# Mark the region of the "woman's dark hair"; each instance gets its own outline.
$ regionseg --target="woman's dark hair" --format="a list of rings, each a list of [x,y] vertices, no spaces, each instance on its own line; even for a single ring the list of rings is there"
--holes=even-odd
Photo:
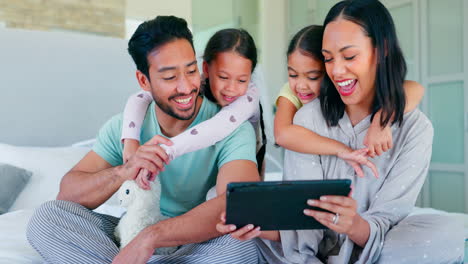
[[[185,39],[189,42],[193,50],[193,39],[192,34],[188,28],[187,23],[184,19],[173,16],[157,16],[156,18],[146,21],[139,25],[137,29],[132,36],[128,43],[128,51],[135,63],[138,70],[142,72],[149,80],[149,67],[147,57],[150,52],[169,42],[179,39]]]
[[[209,65],[216,57],[219,53],[233,51],[245,58],[251,61],[252,67],[251,72],[253,72],[257,63],[257,51],[255,43],[251,35],[246,31],[242,29],[228,28],[216,32],[209,40],[204,51],[203,60]],[[262,172],[263,163],[266,150],[266,138],[264,124],[262,107],[260,104],[260,122],[263,144],[256,154],[258,173]],[[208,77],[203,84],[203,94],[210,100],[216,103],[216,100],[213,95],[210,86]]]
[[[402,122],[405,105],[405,96],[403,85],[407,71],[406,63],[401,49],[399,45],[393,20],[388,10],[377,0],[346,0],[338,3],[331,8],[324,22],[324,29],[331,22],[341,18],[348,20],[361,26],[365,34],[371,39],[373,46],[377,51],[377,65],[375,83],[375,94],[372,106],[372,112],[371,121],[373,120],[375,113],[381,109],[382,111],[380,122],[381,126],[385,126],[389,123]],[[344,114],[345,106],[331,80],[329,76],[325,75],[321,87],[320,97],[322,112],[329,125],[335,126]]]
[[[209,40],[204,51],[203,59],[206,63],[210,64],[216,57],[219,53],[233,51],[245,58],[251,61],[252,65],[251,73],[253,71],[257,63],[257,51],[255,43],[253,39],[250,34],[246,31],[242,29],[228,28],[216,32]],[[210,88],[208,79],[207,79],[203,86],[203,93],[210,101],[217,102],[213,95]]]
[[[322,62],[324,61],[322,51],[321,53],[322,47],[323,27],[316,25],[311,25],[302,29],[294,35],[289,44],[287,52],[287,56],[291,55],[294,51],[299,50],[303,55],[310,56]]]

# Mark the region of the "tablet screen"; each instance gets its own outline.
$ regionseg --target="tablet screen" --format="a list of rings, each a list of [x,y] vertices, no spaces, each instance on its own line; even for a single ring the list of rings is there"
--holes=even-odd
[[[271,230],[290,230],[313,229],[327,229],[313,218],[303,214],[303,210],[307,208],[325,211],[325,210],[307,205],[307,199],[318,199],[324,195],[336,195],[347,196],[350,191],[351,180],[347,179],[341,180],[320,180],[298,181],[244,182],[232,183],[228,184],[227,191],[226,224],[233,224],[240,228],[248,224],[252,224],[255,226],[260,226],[262,231]]]

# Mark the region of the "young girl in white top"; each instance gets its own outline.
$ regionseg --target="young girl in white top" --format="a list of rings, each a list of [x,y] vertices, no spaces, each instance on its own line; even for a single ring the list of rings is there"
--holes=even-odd
[[[249,120],[253,125],[257,135],[257,162],[261,172],[265,150],[266,138],[263,129],[262,111],[259,101],[259,91],[251,80],[252,74],[257,62],[257,53],[254,41],[247,31],[240,29],[224,29],[215,33],[208,42],[203,57],[203,72],[205,79],[202,85],[202,94],[208,99],[216,103],[222,107],[219,113],[209,120],[199,124],[171,139],[173,144],[169,146],[162,145],[169,157],[169,161],[187,153],[211,146],[230,134],[243,122]],[[150,93],[140,92],[129,98],[123,116],[122,140],[124,144],[123,158],[125,162],[139,147],[140,129],[148,106],[153,99]],[[142,170],[136,180],[140,187],[148,189],[148,172]],[[150,175],[150,181],[155,175]]]

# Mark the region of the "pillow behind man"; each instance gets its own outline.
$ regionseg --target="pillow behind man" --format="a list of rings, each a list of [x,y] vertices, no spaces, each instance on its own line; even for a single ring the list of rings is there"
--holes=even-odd
[[[8,164],[4,164],[0,163],[0,182],[3,184],[0,184],[0,214],[7,212],[19,194],[23,189],[30,178],[32,174],[31,172]]]

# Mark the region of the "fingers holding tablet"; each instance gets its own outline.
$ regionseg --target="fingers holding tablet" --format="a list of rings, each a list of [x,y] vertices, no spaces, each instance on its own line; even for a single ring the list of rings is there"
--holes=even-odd
[[[244,241],[252,239],[261,235],[260,227],[259,226],[255,227],[254,225],[250,224],[249,224],[238,229],[235,225],[231,224],[227,225],[225,224],[226,220],[225,216],[225,212],[223,212],[220,218],[221,220],[216,226],[217,231],[223,234],[229,234],[234,238],[241,241]]]
[[[348,234],[352,229],[356,222],[357,217],[360,216],[357,213],[357,203],[353,198],[345,196],[322,196],[319,200],[315,200],[311,199],[307,201],[307,205],[323,209],[329,211],[327,212],[314,210],[312,209],[305,209],[304,212],[305,215],[310,216],[325,226],[339,233]]]
[[[243,227],[231,233],[231,235],[232,237],[241,241],[249,240],[259,236],[261,235],[260,227],[255,227],[251,224],[248,225]]]
[[[307,207],[306,201],[312,199],[319,200],[320,197],[343,196],[349,195],[350,191],[351,180],[347,179],[340,179],[336,180],[320,180],[298,181],[256,182],[247,182],[229,183],[227,188],[226,213],[223,225],[226,223],[234,225],[238,228],[247,226],[250,224],[261,227],[262,231],[287,230],[316,229],[323,229],[327,227],[305,215],[302,211]],[[247,234],[241,232],[234,234],[243,237]],[[335,202],[335,206],[341,205],[341,202]],[[221,226],[220,229],[227,231],[226,227]],[[308,209],[320,209],[318,208],[307,208]]]

